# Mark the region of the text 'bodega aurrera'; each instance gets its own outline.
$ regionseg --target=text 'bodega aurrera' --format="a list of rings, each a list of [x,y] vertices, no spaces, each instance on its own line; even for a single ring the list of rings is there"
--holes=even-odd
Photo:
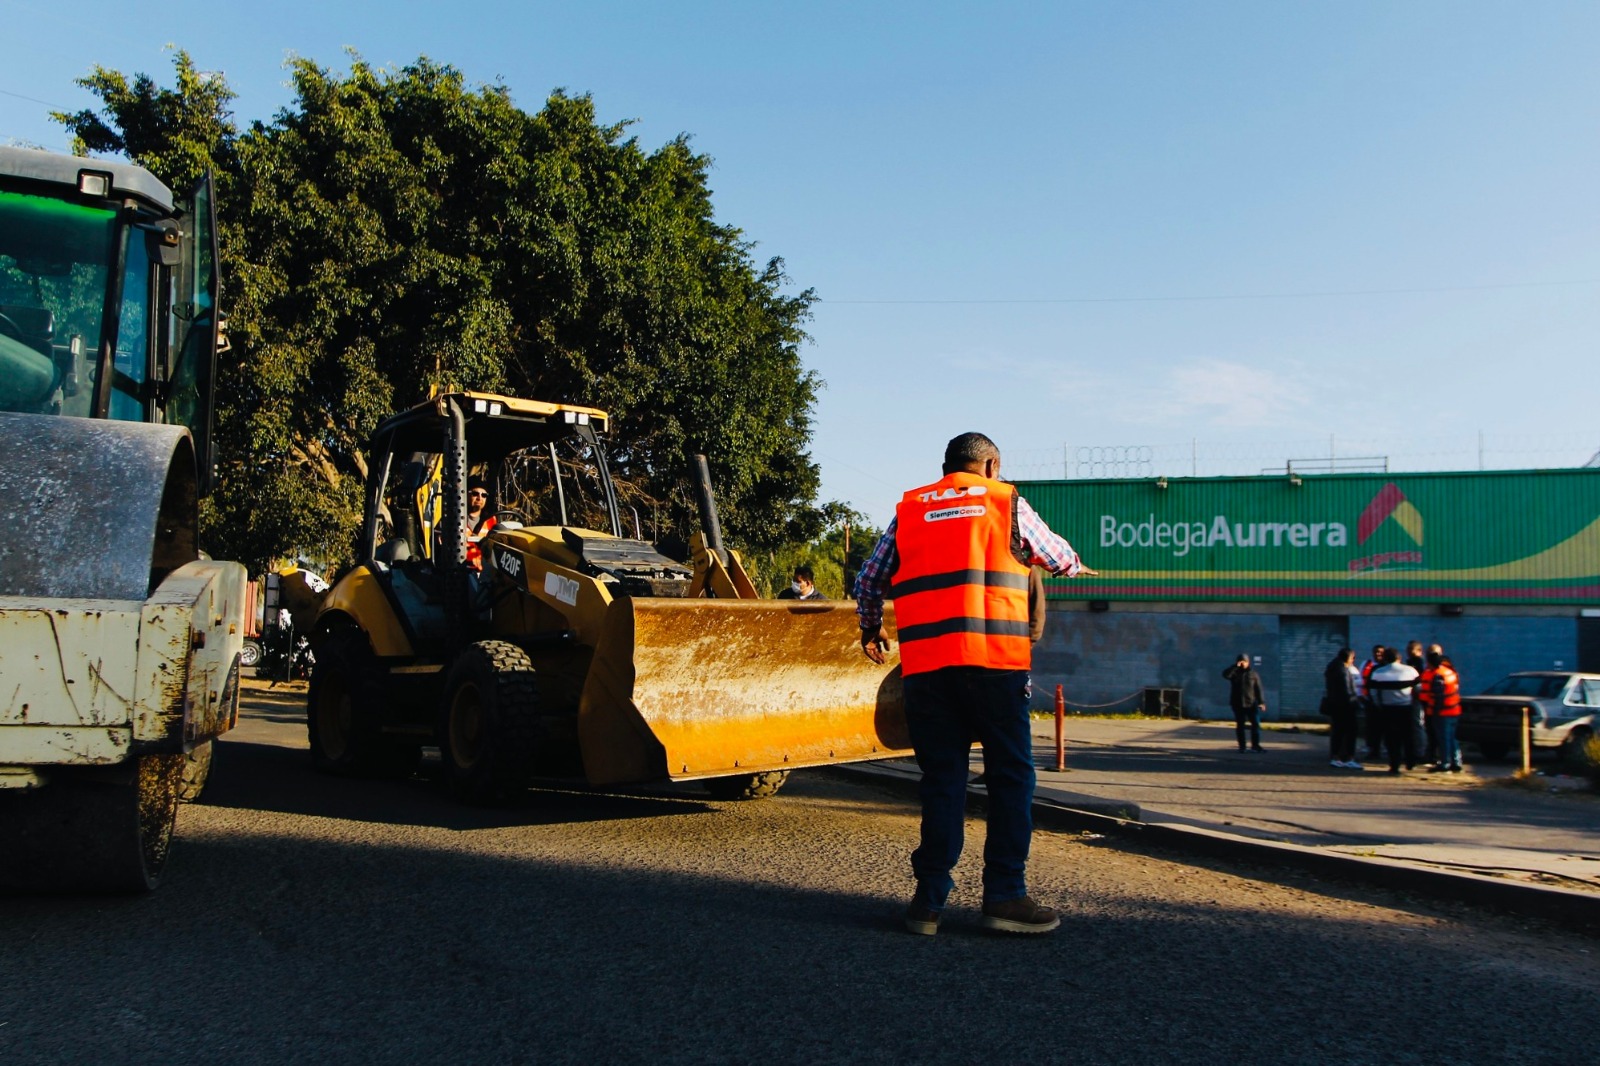
[[[1348,545],[1348,528],[1342,522],[1258,522],[1248,523],[1230,522],[1225,515],[1218,515],[1210,522],[1156,522],[1152,513],[1142,522],[1119,522],[1116,515],[1101,515],[1100,520],[1100,547],[1150,547],[1170,549],[1174,556],[1184,556],[1193,548],[1342,547]]]

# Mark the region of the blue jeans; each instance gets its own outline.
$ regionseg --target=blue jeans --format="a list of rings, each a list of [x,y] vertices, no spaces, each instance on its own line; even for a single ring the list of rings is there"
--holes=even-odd
[[[904,677],[906,719],[922,778],[920,789],[922,807],[921,842],[910,858],[917,883],[917,901],[936,911],[942,910],[953,886],[951,874],[963,850],[965,810],[971,744],[982,743],[988,808],[983,877],[984,902],[1002,902],[1026,896],[1024,874],[1031,841],[1031,806],[1035,785],[1027,696],[1029,672],[955,667]]]
[[[1458,717],[1438,715],[1433,718],[1435,729],[1435,741],[1438,765],[1460,765],[1460,755],[1456,739]]]

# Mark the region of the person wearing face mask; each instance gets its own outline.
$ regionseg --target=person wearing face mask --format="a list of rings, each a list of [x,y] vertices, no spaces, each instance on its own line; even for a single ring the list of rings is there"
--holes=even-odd
[[[794,568],[791,585],[776,594],[778,599],[817,600],[825,598],[814,585],[814,571],[810,565],[801,563]]]

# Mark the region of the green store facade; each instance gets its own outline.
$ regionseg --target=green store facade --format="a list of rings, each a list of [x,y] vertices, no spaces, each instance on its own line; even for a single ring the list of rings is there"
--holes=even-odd
[[[1069,540],[1100,577],[1050,580],[1051,622],[1035,654],[1036,699],[1047,699],[1061,683],[1070,706],[1125,711],[1181,705],[1189,716],[1228,717],[1227,686],[1219,674],[1242,651],[1257,659],[1268,690],[1269,718],[1314,713],[1322,691],[1322,670],[1340,646],[1352,646],[1364,660],[1374,644],[1441,643],[1461,670],[1467,692],[1477,691],[1513,669],[1600,669],[1600,468],[1515,472],[1296,475],[1019,482],[1019,490],[1054,530]]]

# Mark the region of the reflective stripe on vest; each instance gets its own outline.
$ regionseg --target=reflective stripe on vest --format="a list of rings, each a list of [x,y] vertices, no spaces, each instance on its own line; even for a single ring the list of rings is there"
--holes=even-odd
[[[1027,669],[1031,664],[1028,605],[1029,568],[1016,558],[1015,492],[1011,485],[959,472],[906,494],[897,508],[896,548],[899,561],[889,594],[894,598],[903,672],[908,675],[955,666],[975,666],[996,669]]]

